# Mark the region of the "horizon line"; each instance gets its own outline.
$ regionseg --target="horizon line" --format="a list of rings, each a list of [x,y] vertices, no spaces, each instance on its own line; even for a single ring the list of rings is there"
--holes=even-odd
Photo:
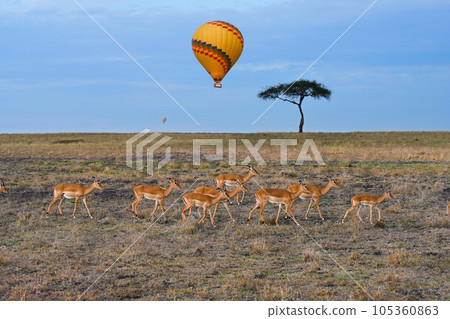
[[[248,132],[202,132],[172,131],[150,130],[156,132],[170,134],[339,134],[362,133],[388,133],[392,132],[399,133],[417,133],[422,132],[433,133],[431,132],[439,133],[443,133],[450,132],[450,130],[391,130],[369,131],[318,131],[302,132],[302,133],[294,131],[270,131]],[[140,131],[133,132],[131,131],[125,132],[103,131],[92,131],[78,132],[74,131],[72,132],[67,132],[0,132],[0,135],[20,135],[49,134],[47,135],[56,134],[134,134]]]

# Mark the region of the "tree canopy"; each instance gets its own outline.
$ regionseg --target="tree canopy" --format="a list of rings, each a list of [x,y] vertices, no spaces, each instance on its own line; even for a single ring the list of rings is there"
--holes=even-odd
[[[319,99],[324,98],[328,100],[330,99],[332,92],[324,85],[315,81],[304,80],[300,80],[289,83],[283,83],[273,86],[267,87],[258,93],[257,97],[266,100],[279,99],[283,101],[289,102],[298,106],[301,116],[299,128],[299,133],[303,132],[304,118],[302,107],[302,102],[305,97],[311,97],[315,99]]]

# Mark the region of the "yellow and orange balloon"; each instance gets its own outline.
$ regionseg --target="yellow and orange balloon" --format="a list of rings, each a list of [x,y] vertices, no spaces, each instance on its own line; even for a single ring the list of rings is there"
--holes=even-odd
[[[242,52],[244,43],[243,37],[240,31],[233,25],[229,23],[221,21],[212,21],[204,24],[197,29],[194,34],[192,40],[192,47],[194,54],[197,59],[215,81],[214,87],[222,88],[221,81],[239,58]]]

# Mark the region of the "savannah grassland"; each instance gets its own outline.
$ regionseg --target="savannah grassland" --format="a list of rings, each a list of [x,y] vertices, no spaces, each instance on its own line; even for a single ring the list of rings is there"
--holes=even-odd
[[[80,300],[370,300],[369,294],[376,300],[450,300],[449,269],[450,217],[444,216],[446,203],[450,200],[450,132],[394,132],[360,133],[326,134],[263,133],[255,134],[169,134],[173,161],[151,176],[125,166],[125,142],[133,134],[64,134],[0,135],[0,173],[11,193],[0,195],[0,300],[75,300],[90,287]],[[247,137],[254,145],[259,138],[299,138],[298,147],[289,146],[289,162],[295,162],[305,137],[314,140],[326,164],[321,167],[310,161],[301,166],[279,164],[279,147],[265,143],[259,152],[266,162],[267,166],[254,166],[261,174],[246,184],[250,189],[242,206],[229,206],[237,222],[232,224],[222,205],[216,216],[216,228],[212,228],[209,221],[197,226],[198,216],[195,212],[186,223],[181,222],[182,194],[202,185],[215,185],[215,176],[222,172],[246,174],[246,166],[229,166],[226,155],[223,161],[203,162],[200,167],[192,164],[192,142],[194,138],[225,138],[224,151],[228,150],[227,139],[237,139],[237,164],[250,154],[239,140]],[[314,207],[307,221],[303,217],[309,202],[297,200],[293,210],[302,227],[296,226],[292,220],[281,218],[278,228],[274,223],[277,207],[268,204],[264,212],[268,226],[261,225],[258,213],[253,215],[250,225],[245,224],[259,184],[265,187],[285,187],[299,180],[324,187],[330,175],[342,185],[333,189],[319,201],[326,221],[321,221]],[[66,200],[62,207],[66,218],[61,218],[55,205],[48,220],[44,217],[55,185],[64,182],[90,184],[92,176],[98,177],[105,187],[102,191],[96,190],[87,198],[94,219],[90,220],[81,202],[75,219],[71,218],[74,202]],[[140,206],[142,220],[138,221],[131,217],[132,188],[140,184],[167,186],[166,177],[177,178],[183,185],[165,200],[166,214],[161,217],[160,209],[152,222],[146,218],[153,208],[153,202],[143,200]],[[363,208],[361,214],[367,223],[359,223],[353,212],[342,225],[343,214],[350,206],[350,197],[362,193],[380,195],[388,189],[395,198],[382,203],[382,222],[368,224],[368,208]],[[123,252],[122,257],[97,281],[99,277]],[[123,253],[135,240],[135,245]]]

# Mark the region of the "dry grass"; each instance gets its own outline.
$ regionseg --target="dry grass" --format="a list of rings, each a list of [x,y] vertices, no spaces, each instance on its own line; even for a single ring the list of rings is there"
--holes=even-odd
[[[285,133],[234,134],[171,134],[172,161],[152,177],[125,166],[125,142],[132,134],[92,134],[0,135],[0,173],[10,190],[9,194],[0,193],[0,300],[74,300],[139,237],[137,243],[81,298],[88,300],[369,300],[368,296],[337,266],[324,249],[374,297],[380,300],[448,300],[450,296],[449,281],[449,217],[444,215],[446,202],[450,200],[449,171],[449,132],[399,132],[359,133],[343,134],[299,134]],[[249,138],[254,146],[258,139],[275,138],[313,138],[327,165],[280,166],[278,149],[265,144],[259,151],[269,165],[257,167],[261,174],[254,180],[266,187],[285,187],[301,179],[307,183],[326,185],[326,176],[332,176],[341,184],[319,201],[325,221],[321,221],[314,206],[307,221],[303,219],[308,202],[298,200],[292,209],[302,228],[296,226],[291,219],[280,218],[279,226],[274,225],[277,206],[268,205],[264,211],[267,226],[261,225],[256,211],[248,227],[245,221],[255,200],[253,194],[259,188],[255,182],[246,183],[250,189],[243,204],[229,206],[236,222],[231,223],[224,207],[220,206],[215,221],[217,228],[212,228],[209,219],[199,226],[196,211],[185,223],[181,222],[181,194],[199,177],[195,186],[214,185],[214,177],[221,172],[247,173],[245,167],[230,167],[225,159],[192,166],[192,138],[233,138],[238,140],[237,161],[242,161],[248,154],[238,139]],[[61,218],[54,207],[49,218],[45,219],[45,211],[52,197],[52,187],[60,182],[89,183],[93,175],[99,177],[106,188],[94,191],[87,199],[94,218],[90,221],[83,205],[79,205],[76,220],[70,218],[74,201],[66,201],[62,207],[66,217]],[[174,192],[165,202],[167,213],[162,217],[160,209],[151,222],[146,219],[153,208],[153,202],[143,201],[140,206],[142,221],[131,218],[132,187],[142,183],[167,187],[166,177],[176,177],[182,184],[182,189]],[[359,193],[380,194],[388,188],[396,198],[381,204],[382,222],[368,224],[368,207],[360,212],[366,223],[360,223],[352,211],[344,224],[339,223],[350,204],[350,198]],[[301,145],[289,151],[289,161],[296,160]]]

